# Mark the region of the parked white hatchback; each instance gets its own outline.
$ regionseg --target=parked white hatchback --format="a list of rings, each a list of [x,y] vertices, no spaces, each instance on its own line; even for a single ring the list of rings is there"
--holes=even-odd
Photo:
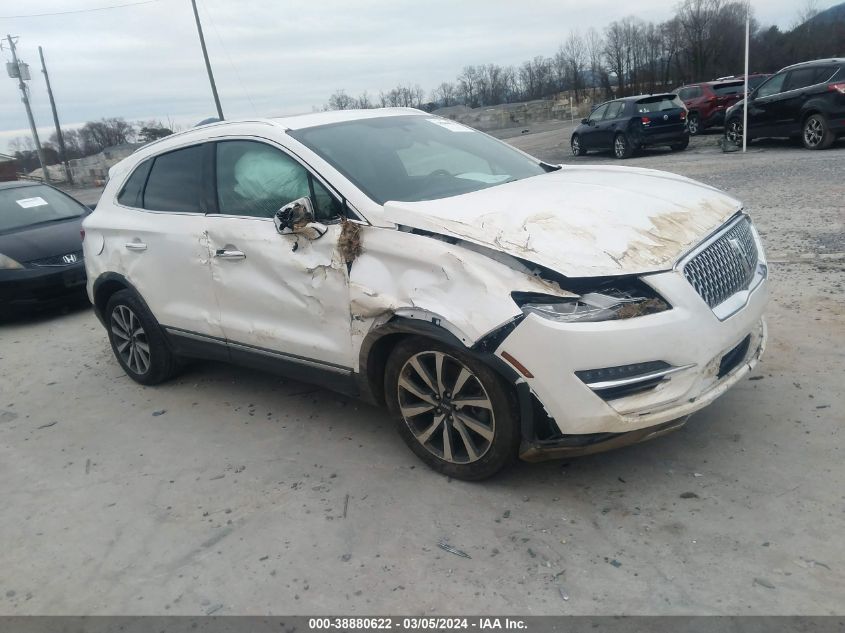
[[[549,165],[469,127],[416,110],[387,109],[318,113],[288,118],[208,124],[145,146],[113,168],[99,205],[84,222],[88,291],[120,365],[139,384],[156,384],[173,375],[180,357],[216,359],[265,368],[387,405],[409,447],[433,469],[465,480],[488,477],[517,455],[529,460],[589,453],[647,439],[677,428],[746,375],[762,356],[766,335],[762,312],[767,299],[767,268],[759,236],[739,202],[713,188],[676,175],[647,169]]]

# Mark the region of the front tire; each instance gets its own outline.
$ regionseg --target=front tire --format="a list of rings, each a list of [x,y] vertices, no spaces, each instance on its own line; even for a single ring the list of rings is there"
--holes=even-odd
[[[166,342],[160,327],[148,309],[131,290],[122,290],[112,295],[107,304],[105,312],[106,325],[113,353],[121,366],[130,378],[141,384],[152,385],[160,383],[170,378],[175,373],[176,361]]]
[[[443,474],[460,479],[474,481],[488,478],[516,458],[519,440],[519,428],[507,384],[485,364],[459,350],[423,337],[411,337],[399,343],[388,358],[385,375],[385,391],[388,408],[397,422],[400,435],[413,452],[431,468]]]
[[[632,156],[633,152],[633,147],[626,135],[622,133],[618,133],[615,137],[613,147],[614,156],[618,159],[626,159]]]
[[[576,134],[571,137],[571,149],[573,156],[585,156],[588,151],[581,146],[580,137]]]
[[[742,120],[738,118],[734,118],[727,122],[724,135],[726,141],[738,147],[742,146],[744,130]],[[750,137],[746,144],[750,144]]]
[[[825,117],[820,114],[815,114],[810,116],[806,119],[802,128],[802,133],[801,138],[805,148],[813,150],[827,149],[832,145],[835,139],[835,135],[831,130]]]

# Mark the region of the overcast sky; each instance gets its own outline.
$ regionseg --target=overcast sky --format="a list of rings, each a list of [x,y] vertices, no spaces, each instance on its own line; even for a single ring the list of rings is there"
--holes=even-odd
[[[670,17],[675,2],[644,0],[631,3],[614,0],[391,0],[197,0],[226,118],[303,113],[326,102],[332,91],[341,87],[354,96],[367,89],[371,97],[400,83],[420,84],[427,93],[441,81],[454,79],[464,65],[483,63],[515,64],[535,55],[552,55],[571,29],[599,28],[634,12],[643,20],[661,21]],[[0,0],[0,35],[18,35],[18,56],[31,65],[31,101],[42,142],[52,133],[52,120],[36,47],[43,46],[62,125],[70,126],[101,117],[119,116],[131,120],[155,118],[185,126],[215,114],[189,0],[160,0],[107,10],[38,17],[12,17],[126,4],[134,0]],[[15,81],[0,75],[0,151],[5,151],[9,139],[30,133]],[[756,18],[762,23],[790,27],[802,2],[794,0],[752,0]],[[836,3],[831,0],[817,2],[822,9]]]

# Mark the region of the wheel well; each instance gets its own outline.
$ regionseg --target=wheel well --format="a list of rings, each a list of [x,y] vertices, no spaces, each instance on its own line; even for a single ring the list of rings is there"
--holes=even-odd
[[[805,112],[802,116],[801,121],[802,128],[805,123],[810,116],[818,114],[824,116],[819,110],[815,108],[811,108]]]
[[[112,295],[121,290],[127,289],[128,285],[117,279],[112,279],[105,280],[96,286],[94,300],[94,305],[97,311],[100,315],[104,315],[107,304]]]
[[[381,337],[371,346],[366,362],[366,374],[371,398],[377,404],[382,406],[386,404],[384,387],[386,366],[387,360],[395,347],[403,340],[414,334],[406,333],[393,333]]]

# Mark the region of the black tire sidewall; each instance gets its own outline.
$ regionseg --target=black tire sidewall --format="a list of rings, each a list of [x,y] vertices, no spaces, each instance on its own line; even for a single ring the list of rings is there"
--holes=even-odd
[[[174,371],[175,363],[173,355],[166,341],[163,333],[159,325],[144,303],[131,290],[122,290],[111,296],[107,304],[105,312],[105,320],[109,341],[116,359],[128,376],[138,383],[146,385],[154,385],[170,378]],[[117,351],[115,337],[111,327],[112,312],[120,305],[124,305],[130,309],[139,320],[146,334],[148,344],[150,348],[150,367],[146,373],[138,374],[129,368]]]
[[[811,150],[818,150],[827,149],[833,142],[835,138],[829,127],[827,120],[822,114],[814,114],[807,117],[805,120],[801,130],[801,141],[805,148]],[[812,119],[816,119],[820,121],[823,129],[822,138],[816,146],[807,146],[805,132],[807,126]]]
[[[412,451],[433,470],[458,479],[476,481],[488,478],[513,461],[517,455],[520,437],[520,430],[514,402],[508,386],[500,376],[484,363],[460,350],[435,340],[422,337],[414,336],[401,341],[393,350],[387,362],[385,373],[385,397],[388,409],[395,420],[400,435]],[[454,357],[466,365],[482,383],[494,406],[495,432],[491,446],[482,458],[470,464],[455,464],[444,461],[431,453],[418,442],[405,421],[399,408],[398,395],[398,380],[401,369],[410,357],[423,351],[439,351]]]

